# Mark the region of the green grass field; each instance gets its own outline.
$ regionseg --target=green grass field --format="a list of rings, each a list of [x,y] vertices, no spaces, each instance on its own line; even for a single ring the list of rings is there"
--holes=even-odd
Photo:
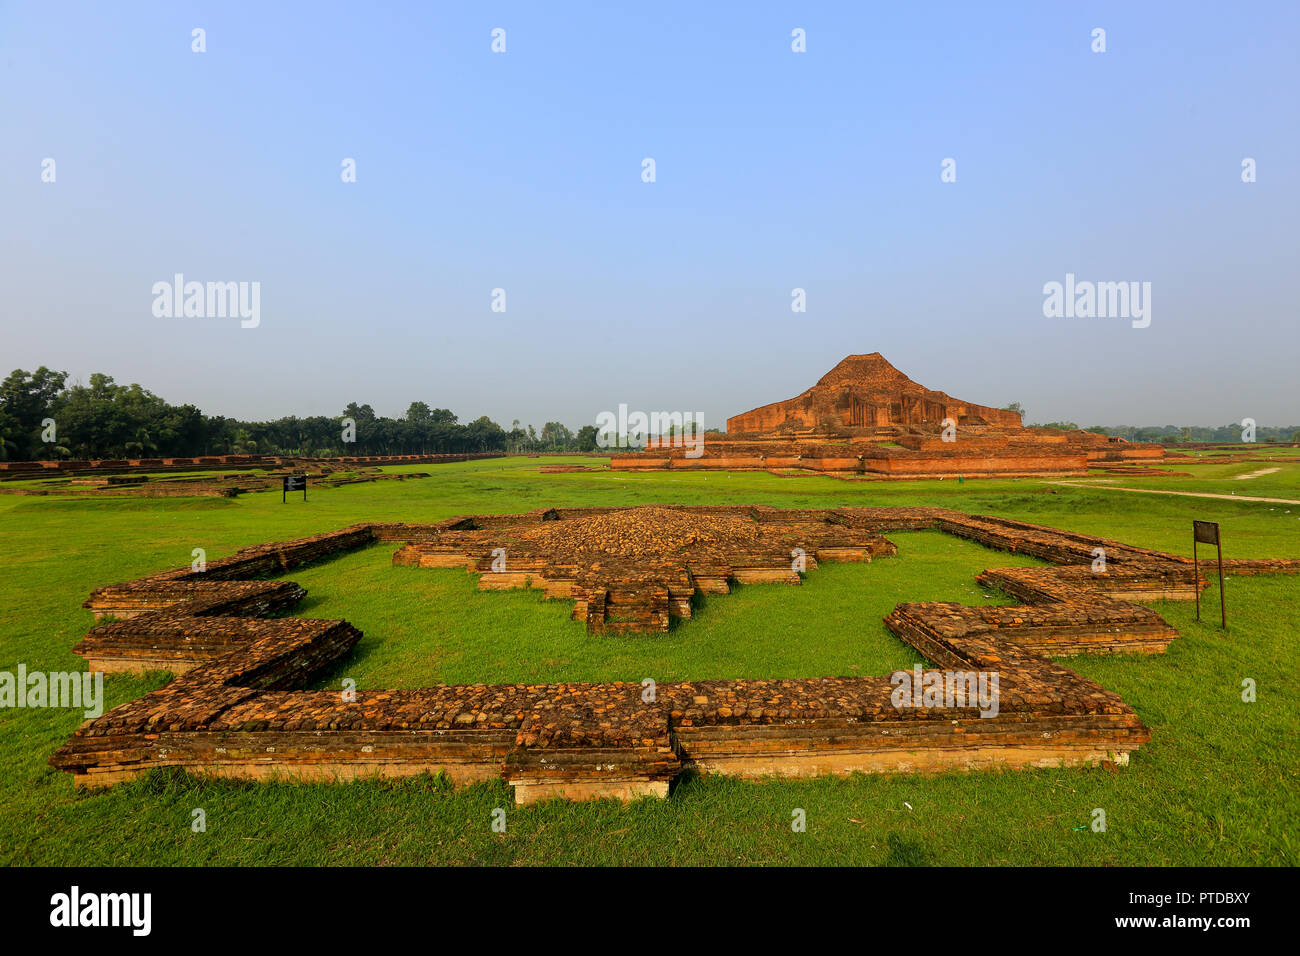
[[[1173,473],[1166,477],[1109,475],[1071,480],[1120,487],[1162,489],[1174,491],[1269,497],[1300,501],[1300,468],[1293,457],[1278,456],[1272,461],[1246,461],[1227,464],[1189,464],[1182,462],[1160,466],[1160,470]],[[1292,509],[1293,514],[1300,515],[1300,505]]]
[[[667,801],[551,803],[515,809],[502,781],[454,790],[439,778],[314,785],[208,782],[165,771],[106,791],[80,791],[45,762],[82,719],[72,710],[0,710],[0,863],[57,865],[404,864],[1295,865],[1300,847],[1300,695],[1295,684],[1300,637],[1300,577],[1228,579],[1229,633],[1217,630],[1217,592],[1207,597],[1206,622],[1197,624],[1190,603],[1157,606],[1182,635],[1164,656],[1073,659],[1068,665],[1124,696],[1154,735],[1118,772],[1073,769],[748,783],[719,777],[687,777]],[[1109,492],[1036,481],[849,482],[809,475],[538,473],[539,460],[525,458],[406,469],[432,471],[432,478],[312,490],[307,503],[264,492],[233,499],[88,499],[0,496],[0,670],[83,670],[71,648],[93,622],[80,603],[97,586],[188,563],[196,546],[214,558],[255,543],[301,536],[365,520],[431,521],[461,513],[522,511],[546,505],[758,503],[782,506],[933,505],[1018,518],[1190,555],[1192,518],[1220,520],[1228,557],[1300,557],[1300,510],[1257,503]],[[537,591],[484,593],[461,571],[391,568],[392,545],[375,546],[290,573],[310,591],[300,614],[349,619],[366,633],[356,651],[316,686],[354,677],[361,688],[453,682],[768,677],[881,674],[920,660],[882,626],[881,617],[903,599],[1006,604],[1008,597],[975,585],[978,570],[1034,562],[926,531],[892,535],[900,554],[868,565],[828,565],[806,575],[803,586],[759,585],[699,601],[693,619],[660,636],[593,637],[568,617],[569,603],[543,601]],[[1196,467],[1194,479],[1168,479],[1169,487],[1300,488],[1300,462]],[[108,707],[133,699],[166,678],[107,678]],[[1248,676],[1258,683],[1258,702],[1242,703],[1239,687]],[[1282,471],[1236,482],[1232,474],[1277,465]],[[1086,828],[1095,807],[1107,813],[1105,833]],[[507,808],[507,831],[494,834],[491,813]],[[806,810],[807,832],[790,830],[793,809]],[[206,811],[207,832],[191,832],[191,812]]]

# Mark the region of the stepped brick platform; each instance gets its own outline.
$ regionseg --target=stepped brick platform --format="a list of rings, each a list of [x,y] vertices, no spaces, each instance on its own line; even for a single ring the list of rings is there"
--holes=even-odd
[[[156,767],[178,766],[199,774],[257,779],[327,780],[440,771],[459,783],[504,777],[521,803],[550,798],[665,796],[684,767],[748,777],[1124,763],[1150,734],[1120,697],[1045,657],[1084,653],[1160,653],[1177,634],[1159,615],[1131,598],[1190,598],[1203,586],[1186,558],[1030,524],[933,508],[642,508],[544,509],[527,514],[460,516],[432,524],[370,523],[292,541],[255,546],[209,562],[202,573],[183,568],[96,590],[85,605],[106,621],[93,628],[75,648],[95,671],[170,671],[179,676],[163,687],[85,723],[49,760],[81,784],[110,785]],[[895,697],[900,675],[664,683],[649,697],[640,683],[463,685],[410,690],[303,691],[315,675],[346,657],[361,635],[347,622],[276,617],[306,593],[292,581],[256,579],[375,542],[401,542],[395,563],[468,569],[490,588],[531,585],[576,602],[574,615],[595,631],[661,630],[670,616],[686,617],[695,591],[725,592],[732,580],[797,580],[788,552],[802,547],[809,571],[821,560],[864,560],[896,552],[883,533],[930,528],[1052,561],[1055,567],[988,570],[978,580],[1024,600],[1021,606],[978,608],[940,602],[899,604],[884,623],[935,665],[915,672],[916,679],[956,689],[978,674],[993,679],[993,700],[948,696],[912,705]],[[1300,573],[1300,561],[1225,561],[1232,574]],[[506,569],[492,570],[493,549],[503,549]],[[1091,570],[1097,548],[1107,555],[1105,571]]]
[[[897,551],[889,541],[837,512],[800,512],[769,508],[646,507],[634,509],[555,509],[524,516],[470,519],[428,541],[408,544],[394,555],[394,564],[421,567],[463,567],[480,575],[479,588],[488,590],[530,586],[544,590],[548,597],[574,599],[573,619],[585,621],[590,632],[668,631],[673,617],[689,619],[694,592],[727,594],[730,582],[801,584],[798,569],[815,569],[819,560],[865,561]]]
[[[879,480],[942,477],[1018,477],[1087,475],[1090,465],[1131,460],[1158,461],[1165,455],[1161,446],[1133,444],[1117,438],[1086,431],[1023,427],[1019,413],[963,401],[915,383],[878,353],[848,356],[803,394],[728,418],[726,435],[704,436],[702,449],[689,450],[674,440],[651,436],[642,452],[614,456],[609,467],[621,470],[737,470],[806,471]]]

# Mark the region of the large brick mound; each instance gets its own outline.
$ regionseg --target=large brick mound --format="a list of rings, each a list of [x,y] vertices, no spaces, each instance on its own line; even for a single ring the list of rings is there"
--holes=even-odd
[[[457,783],[504,777],[520,803],[549,798],[664,796],[684,768],[750,777],[1125,763],[1150,733],[1120,697],[1047,658],[1082,653],[1161,653],[1178,634],[1155,612],[1134,600],[1193,598],[1204,585],[1187,558],[1016,521],[933,508],[782,509],[741,506],[544,509],[525,514],[460,516],[433,524],[366,523],[298,540],[255,546],[209,563],[201,573],[186,567],[99,589],[84,604],[102,619],[75,648],[94,672],[170,671],[178,676],[163,687],[83,724],[49,761],[84,785],[109,785],[160,766],[246,779],[328,780],[443,772]],[[896,553],[885,532],[930,528],[1054,563],[1052,568],[988,569],[978,580],[1022,599],[1022,606],[978,608],[943,602],[900,603],[884,623],[937,667],[917,677],[991,672],[998,679],[998,707],[991,717],[968,701],[920,707],[898,705],[892,676],[681,682],[648,687],[632,682],[443,686],[412,690],[312,691],[301,689],[350,652],[361,635],[349,622],[279,617],[306,594],[295,582],[266,578],[302,564],[378,542],[401,543],[393,562],[424,567],[465,567],[485,589],[530,585],[574,602],[574,615],[595,632],[654,632],[688,615],[694,592],[725,593],[733,580],[801,581],[796,561],[865,560]],[[1300,573],[1300,561],[1227,561],[1233,574]]]
[[[1086,476],[1089,466],[1136,460],[1160,461],[1165,449],[1086,431],[1023,426],[1018,412],[976,404],[918,384],[889,363],[880,353],[849,355],[801,395],[729,417],[725,435],[705,435],[702,449],[687,447],[678,436],[650,437],[642,451],[617,455],[609,463],[616,470],[727,470],[808,471],[877,480],[939,477]]]
[[[816,428],[831,420],[843,425],[859,427],[936,424],[949,417],[959,424],[980,424],[1016,428],[1022,426],[1019,413],[955,399],[946,393],[921,386],[896,368],[879,353],[849,355],[798,397],[760,407],[729,418],[727,424],[727,433],[762,433],[789,425]]]

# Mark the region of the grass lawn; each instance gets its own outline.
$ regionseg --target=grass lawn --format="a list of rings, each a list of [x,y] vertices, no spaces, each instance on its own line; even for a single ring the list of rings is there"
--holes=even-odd
[[[1164,656],[1073,659],[1068,665],[1121,694],[1150,728],[1154,739],[1117,772],[1073,769],[749,783],[718,777],[687,777],[667,801],[550,803],[514,809],[508,786],[499,781],[455,790],[438,778],[307,785],[208,782],[165,771],[106,791],[80,791],[45,761],[81,721],[75,711],[0,710],[0,862],[11,864],[699,864],[1295,864],[1300,850],[1300,697],[1295,684],[1300,628],[1300,578],[1231,578],[1227,586],[1230,632],[1217,630],[1217,589],[1209,591],[1205,622],[1197,624],[1190,603],[1157,606],[1182,635]],[[229,499],[88,499],[0,496],[0,670],[83,670],[71,648],[93,621],[80,604],[94,587],[189,563],[197,546],[214,559],[247,545],[333,529],[361,520],[430,521],[460,513],[522,511],[546,505],[757,503],[788,506],[936,505],[1027,520],[1190,555],[1192,518],[1220,520],[1228,557],[1300,557],[1300,512],[1266,504],[1096,491],[1035,480],[868,482],[761,474],[538,474],[539,459],[396,468],[434,473],[430,479],[313,489],[306,504],[266,492]],[[545,602],[537,591],[479,592],[464,572],[390,567],[393,545],[375,546],[290,573],[310,591],[299,613],[349,619],[366,633],[355,653],[317,686],[352,676],[361,688],[455,682],[762,677],[881,674],[920,660],[882,626],[881,617],[903,599],[1006,603],[1006,596],[973,583],[978,570],[1034,562],[939,534],[891,533],[900,554],[865,565],[824,565],[797,587],[763,584],[698,601],[693,619],[660,636],[592,637],[568,618],[569,602]],[[1234,482],[1230,475],[1272,465],[1197,466],[1195,479],[1169,479],[1166,488],[1204,481],[1231,489],[1298,488],[1299,461],[1268,477]],[[107,678],[108,707],[135,698],[166,678]],[[1247,676],[1258,684],[1258,702],[1242,703],[1239,686]],[[1087,830],[1094,807],[1106,810],[1107,832]],[[492,833],[491,812],[507,807],[507,833]],[[807,811],[807,833],[790,832],[793,809]],[[189,829],[194,808],[206,810],[207,832]]]
[[[1162,468],[1175,473],[1166,477],[1107,475],[1103,477],[1071,479],[1096,484],[1108,484],[1120,487],[1162,489],[1187,492],[1202,492],[1269,497],[1300,501],[1300,463],[1293,458],[1279,458],[1273,461],[1247,461],[1222,464],[1176,464]],[[1300,522],[1300,507],[1291,507],[1291,512]]]

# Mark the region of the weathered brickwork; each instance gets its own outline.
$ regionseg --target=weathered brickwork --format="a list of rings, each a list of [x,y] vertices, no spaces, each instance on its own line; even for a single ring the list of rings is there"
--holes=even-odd
[[[383,481],[403,481],[431,477],[427,472],[386,473],[373,466],[341,471],[319,465],[314,468],[289,468],[265,474],[234,472],[206,478],[176,477],[152,480],[147,476],[125,475],[85,478],[49,478],[36,487],[5,487],[0,478],[0,494],[104,498],[113,497],[236,497],[242,494],[263,491],[281,491],[284,477],[293,474],[307,474],[313,489],[339,487],[345,485]]]
[[[185,458],[151,458],[82,460],[0,461],[0,481],[65,478],[75,476],[94,478],[114,476],[124,477],[146,473],[169,473],[234,469],[283,469],[287,471],[316,473],[339,469],[354,471],[383,466],[422,464],[438,464],[504,457],[501,453],[477,453],[380,456],[343,456],[330,458],[268,455],[228,455]]]
[[[484,516],[466,520],[432,538],[408,544],[394,555],[394,564],[421,567],[463,567],[480,575],[479,587],[488,590],[530,586],[544,590],[549,597],[574,599],[573,619],[585,621],[590,632],[668,631],[673,617],[689,618],[694,593],[728,593],[730,581],[801,583],[799,571],[816,568],[818,560],[864,561],[895,553],[894,545],[862,523],[855,524],[847,511],[795,511],[758,507],[644,507],[632,509],[599,508],[555,509],[519,516]]]
[[[727,419],[728,434],[770,431],[787,424],[816,428],[831,420],[850,426],[868,427],[893,425],[938,424],[948,417],[959,423],[990,424],[1020,427],[1020,414],[955,399],[943,392],[923,388],[894,367],[879,353],[848,356],[827,373],[811,388],[798,397],[764,406]]]
[[[1123,700],[1043,655],[1162,651],[1177,635],[1156,612],[1128,600],[1133,596],[1192,597],[1200,586],[1186,558],[1019,522],[930,508],[779,509],[737,508],[545,509],[523,515],[461,516],[433,524],[368,523],[289,542],[260,545],[208,563],[204,573],[181,569],[95,590],[85,606],[114,620],[93,628],[76,648],[95,671],[171,670],[179,676],[165,686],[83,725],[49,761],[84,784],[111,784],[155,767],[178,766],[197,773],[258,779],[337,779],[441,771],[458,783],[504,777],[518,799],[663,796],[684,767],[751,777],[1124,762],[1150,734]],[[810,571],[821,560],[861,560],[895,551],[882,534],[899,529],[935,529],[1053,561],[1056,567],[988,570],[979,579],[1026,602],[1014,607],[973,607],[939,602],[899,604],[884,622],[939,669],[998,675],[997,713],[988,715],[969,700],[905,708],[893,698],[894,676],[662,683],[651,693],[638,683],[478,685],[351,692],[302,690],[317,673],[348,655],[361,634],[347,622],[266,617],[291,606],[306,593],[292,581],[249,580],[377,541],[400,542],[396,563],[463,567],[500,586],[544,586],[553,597],[575,600],[575,613],[594,630],[658,630],[670,616],[686,617],[695,590],[724,592],[732,579],[790,580],[790,549],[803,547]],[[1233,573],[1298,573],[1298,561],[1226,562]],[[494,548],[505,548],[505,571],[491,569]],[[1092,570],[1098,548],[1108,555],[1105,570]]]
[[[1086,475],[1091,465],[1135,459],[1159,461],[1165,454],[1159,445],[1141,445],[1087,431],[1023,427],[1019,413],[963,401],[915,383],[877,353],[848,356],[802,395],[728,418],[726,435],[705,436],[702,447],[689,449],[673,438],[651,439],[642,452],[614,456],[609,465],[617,470],[727,470],[808,471],[878,480],[891,479]]]

